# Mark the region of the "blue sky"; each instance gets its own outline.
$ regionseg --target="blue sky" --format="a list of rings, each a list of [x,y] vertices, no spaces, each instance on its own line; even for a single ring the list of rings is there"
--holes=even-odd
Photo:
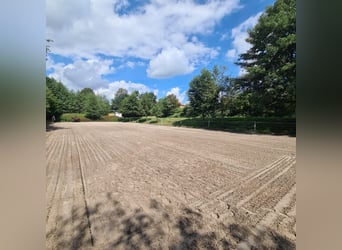
[[[239,54],[245,52],[251,46],[244,41],[247,36],[247,29],[254,27],[265,8],[273,4],[275,0],[131,0],[46,0],[46,37],[54,40],[50,45],[51,52],[46,63],[46,75],[60,81],[70,90],[80,90],[86,87],[94,89],[95,93],[104,95],[110,100],[119,88],[125,88],[130,92],[137,90],[141,92],[153,92],[160,98],[171,93],[175,94],[182,103],[187,103],[186,92],[193,77],[199,74],[202,68],[212,69],[214,65],[224,65],[227,69],[226,74],[233,77],[244,73],[235,63]]]

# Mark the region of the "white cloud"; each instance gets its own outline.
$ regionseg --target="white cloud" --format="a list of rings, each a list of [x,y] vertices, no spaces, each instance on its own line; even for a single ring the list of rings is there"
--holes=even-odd
[[[141,61],[128,61],[126,62],[121,64],[118,68],[118,69],[122,69],[127,67],[128,68],[132,69],[138,66],[140,67],[141,66],[145,66],[145,63]]]
[[[207,48],[202,44],[197,42],[196,39],[192,39],[193,42],[184,43],[181,49],[176,47],[169,47],[163,50],[153,58],[151,60],[148,67],[147,72],[148,76],[152,78],[167,78],[179,75],[182,75],[190,73],[195,69],[197,65],[204,63],[209,59],[215,58],[218,54],[218,48]]]
[[[226,56],[228,58],[235,58],[237,55],[237,50],[235,49],[231,49],[227,51]]]
[[[254,27],[257,23],[260,16],[261,16],[262,12],[259,12],[259,13],[255,15],[250,17],[242,23],[236,27],[232,29],[232,33],[231,34],[233,39],[232,44],[233,48],[227,51],[226,56],[227,58],[232,60],[237,58],[239,54],[245,53],[247,50],[251,48],[251,44],[250,44],[246,42],[246,38],[248,37],[248,29],[250,29]]]
[[[180,88],[179,87],[175,87],[173,88],[165,94],[167,95],[165,96],[172,94],[174,94],[181,103],[184,103],[184,101],[186,97],[186,91],[180,92]]]
[[[142,83],[138,83],[128,82],[121,80],[122,81],[117,81],[109,83],[106,87],[101,87],[93,91],[97,94],[104,95],[109,100],[113,99],[115,94],[119,88],[123,88],[127,90],[129,94],[136,90],[140,93],[151,92],[158,93],[158,90],[152,90],[148,87]]]
[[[52,69],[53,73],[49,74],[49,77],[52,77],[59,81],[63,82],[68,89],[77,90],[87,87],[94,89],[108,85],[108,81],[102,78],[102,76],[110,73],[114,73],[115,69],[111,65],[113,64],[113,60],[110,60],[98,58],[88,59],[84,60],[80,58],[75,58],[73,62],[68,64],[59,63],[55,64],[50,58],[47,64],[47,69]]]
[[[171,48],[164,50],[154,58],[150,62],[147,72],[148,76],[152,78],[165,78],[180,75],[186,74],[191,72],[194,70],[194,66],[190,63],[184,52],[176,48]]]
[[[55,40],[51,49],[53,53],[68,56],[76,55],[82,57],[91,58],[98,53],[121,57],[128,56],[151,61],[150,68],[151,75],[159,76],[188,73],[198,64],[202,63],[208,58],[214,57],[218,50],[210,48],[199,41],[197,34],[206,34],[212,32],[216,24],[224,17],[239,7],[239,0],[211,0],[201,4],[191,0],[172,0],[168,1],[158,0],[152,0],[142,5],[130,6],[128,0],[77,0],[73,1],[59,0],[47,0],[47,32],[46,37]],[[157,66],[155,61],[165,62],[167,54],[171,53],[168,48],[178,48],[179,52],[172,52],[182,59],[184,69],[175,69],[169,59],[172,69],[161,70],[162,65]]]
[[[65,0],[50,0],[46,2],[46,10],[47,14],[46,19],[48,27],[55,31],[62,31],[72,27],[74,23],[87,19],[91,13],[91,0],[75,0],[71,1]]]
[[[50,57],[47,61],[47,69],[54,71],[49,76],[63,83],[69,90],[73,90],[75,91],[80,90],[86,87],[92,88],[96,94],[104,95],[109,100],[111,100],[118,89],[123,88],[127,89],[128,93],[131,93],[137,89],[140,93],[149,92],[153,92],[157,95],[159,90],[155,89],[151,89],[142,83],[127,82],[123,80],[120,81],[110,82],[100,76],[103,75],[115,72],[115,68],[111,67],[113,60],[109,60],[98,58],[84,60],[80,58],[75,58],[73,62],[68,64],[58,63],[54,63]],[[136,65],[141,65],[142,62],[130,62]],[[129,60],[127,64],[131,65]]]

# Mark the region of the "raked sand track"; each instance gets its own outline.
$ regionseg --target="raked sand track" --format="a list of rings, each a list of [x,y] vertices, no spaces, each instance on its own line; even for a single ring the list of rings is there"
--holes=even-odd
[[[127,123],[88,122],[86,123],[55,123],[46,134],[46,153],[47,157],[46,172],[46,249],[295,249],[296,229],[296,138],[284,136],[252,135],[194,129]]]

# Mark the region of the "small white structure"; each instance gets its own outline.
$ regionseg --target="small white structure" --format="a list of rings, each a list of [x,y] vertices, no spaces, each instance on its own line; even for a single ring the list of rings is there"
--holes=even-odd
[[[115,116],[118,117],[122,117],[122,113],[116,112],[115,111]]]

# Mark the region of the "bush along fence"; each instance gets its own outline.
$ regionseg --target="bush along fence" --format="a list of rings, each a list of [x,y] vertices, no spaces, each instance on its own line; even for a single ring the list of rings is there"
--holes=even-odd
[[[236,119],[220,119],[216,118],[212,119],[190,118],[188,119],[180,120],[173,123],[174,126],[180,126],[196,128],[200,128],[214,130],[220,130],[233,132],[248,133],[268,134],[285,135],[296,136],[296,123],[295,119],[257,119],[248,119],[244,118]]]

